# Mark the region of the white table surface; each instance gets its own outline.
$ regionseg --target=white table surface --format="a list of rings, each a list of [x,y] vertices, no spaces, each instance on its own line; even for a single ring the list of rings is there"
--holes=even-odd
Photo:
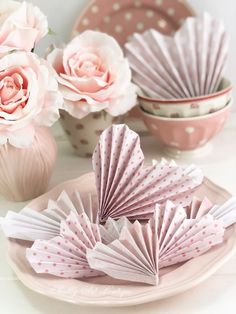
[[[119,313],[123,314],[130,313],[140,314],[159,313],[177,314],[194,313],[207,314],[236,313],[236,255],[209,279],[203,283],[185,293],[157,302],[132,307],[111,309],[107,308],[80,307],[53,300],[32,291],[27,288],[19,281],[11,270],[7,263],[6,252],[6,242],[0,230],[0,247],[1,251],[0,262],[0,314],[92,314],[106,314],[110,313],[115,314]],[[232,193],[236,195],[236,114],[233,114],[227,124],[223,132],[214,139],[212,143],[212,151],[206,156],[178,160],[181,163],[194,163],[200,166],[203,170],[206,176]],[[63,181],[75,178],[80,175],[92,170],[90,159],[83,159],[74,155],[69,143],[65,139],[60,127],[56,124],[54,131],[58,144],[58,158],[56,166],[51,182],[51,187]],[[146,136],[141,139],[143,149],[146,157],[146,161],[149,162],[153,159],[159,159],[163,156],[161,147],[153,137]],[[4,216],[8,210],[13,210],[17,211],[23,207],[25,203],[13,203],[0,199],[0,216]]]

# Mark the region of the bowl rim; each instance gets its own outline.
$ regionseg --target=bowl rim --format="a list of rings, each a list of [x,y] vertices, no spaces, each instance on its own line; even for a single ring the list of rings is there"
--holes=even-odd
[[[141,115],[142,115],[156,119],[170,122],[181,122],[194,121],[201,120],[216,116],[222,113],[223,112],[230,110],[230,109],[232,106],[233,100],[231,99],[224,107],[212,113],[209,113],[204,115],[192,117],[176,118],[165,117],[159,116],[152,114],[148,113],[145,111],[140,107],[139,108]]]
[[[178,98],[170,99],[152,98],[147,96],[142,95],[138,95],[138,99],[143,100],[147,102],[157,103],[162,104],[180,104],[196,102],[200,101],[207,100],[226,94],[232,90],[232,85],[231,81],[223,77],[221,82],[225,82],[227,86],[224,88],[218,91],[211,94],[196,97],[188,98],[182,98],[176,99]]]

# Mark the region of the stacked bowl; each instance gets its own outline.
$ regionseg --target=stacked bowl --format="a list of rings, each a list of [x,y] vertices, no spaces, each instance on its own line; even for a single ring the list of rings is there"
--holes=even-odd
[[[191,151],[205,145],[221,130],[229,114],[232,101],[232,88],[230,83],[223,75],[227,58],[228,46],[228,38],[222,23],[206,13],[201,16],[188,18],[179,30],[171,37],[167,37],[152,29],[142,34],[134,34],[130,42],[126,44],[126,54],[133,72],[133,80],[140,88],[139,102],[141,115],[149,131],[169,148],[179,151]]]

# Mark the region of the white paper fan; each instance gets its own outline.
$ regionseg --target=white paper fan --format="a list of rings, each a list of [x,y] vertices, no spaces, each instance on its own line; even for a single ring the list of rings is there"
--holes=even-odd
[[[139,86],[148,94],[152,93],[153,95],[158,94],[162,98],[172,98],[176,96],[175,92],[179,93],[174,89],[173,93],[173,86],[168,85],[168,81],[170,81],[170,77],[165,78],[159,74],[164,72],[165,74],[164,65],[158,61],[152,51],[142,38],[142,35],[135,33],[132,38],[132,42],[125,45],[126,51],[126,55],[128,59],[133,72],[132,80]],[[146,62],[147,58],[151,62]],[[142,65],[145,64],[145,66]]]
[[[64,190],[59,196],[57,200],[49,200],[47,208],[43,211],[39,212],[27,207],[23,209],[18,213],[11,211],[7,213],[6,217],[1,219],[1,226],[5,236],[19,239],[33,241],[38,239],[47,240],[60,234],[60,224],[62,220],[65,220],[71,211],[77,214],[85,212],[91,221],[96,222],[97,218],[96,211],[97,213],[97,201],[89,194],[85,197],[82,199],[79,192],[74,192],[71,198]]]
[[[124,280],[135,282],[142,282],[148,284],[154,285],[158,284],[158,242],[157,231],[152,229],[150,224],[141,225],[137,220],[128,228],[127,226],[123,228],[120,238],[107,245],[98,242],[93,249],[88,249],[87,253],[87,257],[90,267],[103,272],[114,278]]]
[[[210,94],[217,90],[222,79],[227,59],[228,51],[228,37],[224,26],[222,22],[212,17],[207,12],[200,16],[187,18],[179,30],[171,37],[166,36],[153,29],[145,31],[142,35],[134,34],[130,42],[125,45],[127,57],[129,61],[133,74],[134,81],[148,96],[167,99],[180,98],[187,98]]]
[[[186,206],[191,202],[191,196],[197,187],[201,184],[203,177],[201,170],[192,165],[187,167],[179,166],[172,163],[162,163],[147,167],[143,167],[144,157],[141,149],[138,135],[132,131],[125,125],[113,125],[102,133],[99,143],[95,149],[93,156],[93,166],[95,173],[97,190],[99,205],[99,218],[100,222],[104,222],[110,217],[114,219],[118,219],[124,216],[131,220],[140,219],[148,219],[154,211],[156,202],[162,204],[168,199],[172,200],[179,204]]]
[[[115,220],[109,217],[104,225],[100,225],[100,230],[102,241],[103,243],[107,244],[112,242],[117,239],[119,239],[122,229],[125,227],[129,228],[131,226],[131,222],[125,217],[123,217],[117,220]]]
[[[201,217],[206,214],[210,214],[212,215],[214,219],[222,221],[225,228],[226,228],[235,223],[236,223],[236,198],[234,197],[229,198],[224,204],[220,205],[213,205],[206,197],[202,200],[196,199],[198,198],[194,198],[190,206],[186,208],[186,210],[188,217],[192,218],[196,218]]]
[[[86,256],[87,249],[93,247],[97,242],[101,241],[99,226],[96,224],[91,223],[88,217],[85,213],[78,215],[72,211],[65,221],[61,221],[61,229],[60,236],[58,236],[49,240],[36,240],[31,248],[26,249],[26,256],[33,269],[38,273],[46,273],[65,278],[81,278],[102,275],[101,272],[91,269],[88,264]]]

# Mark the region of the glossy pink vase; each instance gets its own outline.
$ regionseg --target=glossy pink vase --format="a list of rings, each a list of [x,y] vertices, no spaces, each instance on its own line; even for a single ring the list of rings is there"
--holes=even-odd
[[[7,144],[0,146],[0,194],[5,198],[12,201],[25,201],[36,197],[44,193],[47,189],[56,159],[57,151],[56,143],[49,128],[39,128],[37,131],[32,145],[26,148],[17,148],[9,144]]]

